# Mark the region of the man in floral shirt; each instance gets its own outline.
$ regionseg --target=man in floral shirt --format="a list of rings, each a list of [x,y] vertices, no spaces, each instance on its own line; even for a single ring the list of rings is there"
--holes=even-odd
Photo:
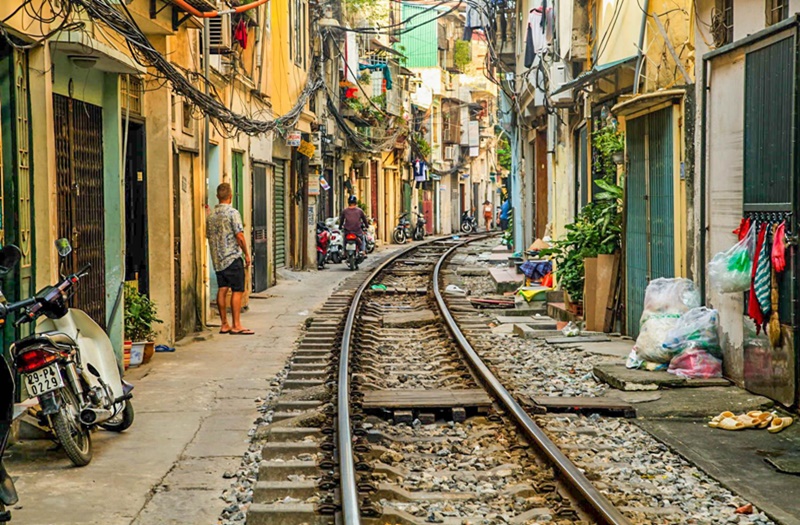
[[[207,219],[207,232],[213,265],[216,273],[218,286],[217,303],[221,320],[220,334],[243,335],[254,335],[253,331],[242,327],[240,320],[241,306],[245,283],[244,267],[250,267],[251,261],[244,235],[241,217],[238,210],[232,207],[232,189],[230,183],[221,183],[216,190],[219,203]],[[227,297],[232,292],[231,304],[233,325],[229,325],[227,319]],[[244,256],[244,264],[241,257]]]

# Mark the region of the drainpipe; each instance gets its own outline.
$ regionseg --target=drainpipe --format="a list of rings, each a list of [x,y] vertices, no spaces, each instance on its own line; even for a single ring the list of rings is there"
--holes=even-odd
[[[637,58],[635,70],[633,92],[634,95],[638,94],[639,86],[639,80],[643,58],[643,47],[647,20],[649,8],[649,0],[644,0],[643,12],[637,49]]]
[[[700,148],[699,215],[700,228],[699,235],[699,255],[697,269],[697,274],[695,278],[698,282],[701,297],[705,303],[706,297],[706,274],[705,270],[706,264],[706,169],[707,132],[706,134],[708,79],[708,70],[709,64],[704,57],[702,64],[701,103],[701,141]]]

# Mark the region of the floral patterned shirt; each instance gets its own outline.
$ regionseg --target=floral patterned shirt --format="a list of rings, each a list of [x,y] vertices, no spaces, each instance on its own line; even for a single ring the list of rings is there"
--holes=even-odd
[[[243,226],[240,214],[231,204],[218,204],[211,215],[207,219],[207,234],[214,268],[217,272],[225,270],[238,258],[242,257],[243,253],[236,239],[236,235],[243,232]]]

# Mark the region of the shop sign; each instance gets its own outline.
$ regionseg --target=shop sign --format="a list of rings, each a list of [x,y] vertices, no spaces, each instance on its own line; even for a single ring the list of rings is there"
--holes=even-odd
[[[312,158],[316,149],[315,145],[313,143],[305,141],[306,140],[301,140],[297,152],[309,158]]]
[[[289,132],[286,137],[286,145],[289,147],[299,147],[301,144],[301,132]]]
[[[318,196],[320,193],[320,178],[315,174],[309,174],[308,179],[308,196]]]

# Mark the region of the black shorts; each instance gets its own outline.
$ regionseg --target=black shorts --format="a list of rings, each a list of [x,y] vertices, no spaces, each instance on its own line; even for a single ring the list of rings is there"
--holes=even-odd
[[[231,288],[233,292],[244,292],[244,287],[245,281],[243,259],[238,258],[226,268],[224,270],[216,272],[218,288]]]

